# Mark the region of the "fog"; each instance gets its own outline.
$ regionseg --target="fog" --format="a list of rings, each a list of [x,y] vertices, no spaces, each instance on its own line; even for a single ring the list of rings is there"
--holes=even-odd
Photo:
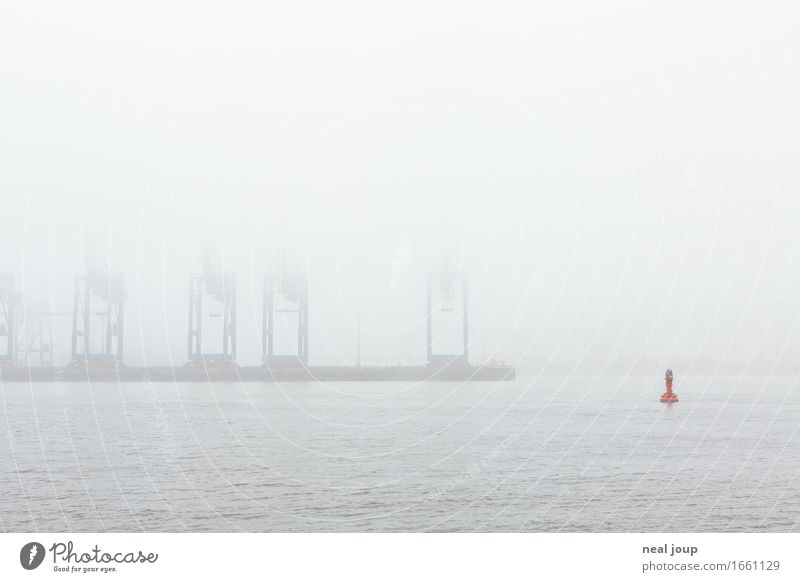
[[[426,1],[395,3],[308,3],[21,2],[4,6],[0,20],[0,186],[3,228],[0,272],[13,274],[26,305],[43,300],[54,312],[71,313],[74,278],[88,242],[112,269],[125,274],[127,363],[180,365],[185,361],[189,276],[200,261],[204,240],[212,240],[222,265],[238,277],[238,361],[259,363],[263,272],[280,263],[308,273],[311,363],[349,363],[355,358],[358,319],[362,329],[361,358],[367,362],[425,362],[425,276],[446,258],[469,278],[471,360],[499,359],[516,364],[520,371],[650,369],[680,362],[684,370],[793,370],[800,352],[800,145],[798,8],[791,3],[595,2],[542,5]],[[60,362],[68,361],[70,319],[59,316],[56,336]]]

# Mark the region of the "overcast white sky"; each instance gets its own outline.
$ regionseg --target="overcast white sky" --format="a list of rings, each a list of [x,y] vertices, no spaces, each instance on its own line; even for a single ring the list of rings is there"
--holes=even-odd
[[[27,302],[43,298],[67,313],[84,238],[89,235],[127,282],[128,362],[179,363],[185,361],[188,279],[206,232],[213,235],[227,268],[238,273],[240,361],[259,359],[261,274],[281,251],[307,267],[312,287],[311,361],[336,364],[354,356],[356,314],[362,316],[364,359],[424,361],[424,276],[446,249],[470,276],[473,360],[496,357],[530,368],[554,358],[596,367],[663,358],[793,362],[800,351],[800,142],[800,52],[796,3],[723,2],[449,3],[434,2],[360,3],[110,2],[6,2],[0,14],[0,189],[3,227],[0,271],[14,273]],[[68,346],[66,320],[58,329],[63,360]]]

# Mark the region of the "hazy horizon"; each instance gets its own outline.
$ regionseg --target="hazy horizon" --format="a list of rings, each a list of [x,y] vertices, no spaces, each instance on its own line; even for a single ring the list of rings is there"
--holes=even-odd
[[[800,350],[798,256],[800,249],[800,122],[796,7],[748,3],[584,3],[533,7],[417,2],[390,9],[365,2],[326,8],[315,3],[190,5],[43,2],[16,4],[0,20],[0,184],[4,223],[0,273],[13,274],[26,303],[45,301],[57,312],[71,312],[73,280],[87,239],[126,283],[126,363],[181,364],[185,361],[189,276],[199,259],[203,237],[212,236],[225,269],[238,274],[239,362],[260,362],[262,276],[278,259],[307,272],[311,291],[310,361],[317,364],[353,362],[360,315],[363,361],[425,362],[425,275],[447,252],[470,279],[471,360],[500,359],[528,371],[567,361],[584,370],[643,369],[662,361],[719,362],[723,369],[792,369]],[[59,318],[57,341],[61,363],[69,360],[69,318]]]

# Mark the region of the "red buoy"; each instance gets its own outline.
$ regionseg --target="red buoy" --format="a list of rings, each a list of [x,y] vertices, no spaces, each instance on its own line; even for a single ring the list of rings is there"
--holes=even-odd
[[[660,401],[663,403],[670,403],[679,401],[677,394],[672,391],[673,377],[673,373],[671,369],[667,369],[665,376],[666,387],[666,391],[661,395]]]

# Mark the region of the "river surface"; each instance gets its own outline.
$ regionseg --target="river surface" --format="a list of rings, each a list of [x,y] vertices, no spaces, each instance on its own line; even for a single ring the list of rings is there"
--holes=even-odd
[[[682,402],[665,406],[657,401],[664,382],[655,376],[591,377],[523,376],[509,383],[290,383],[284,384],[0,383],[0,531],[580,531],[800,531],[800,388],[796,377],[676,377],[675,389]]]

